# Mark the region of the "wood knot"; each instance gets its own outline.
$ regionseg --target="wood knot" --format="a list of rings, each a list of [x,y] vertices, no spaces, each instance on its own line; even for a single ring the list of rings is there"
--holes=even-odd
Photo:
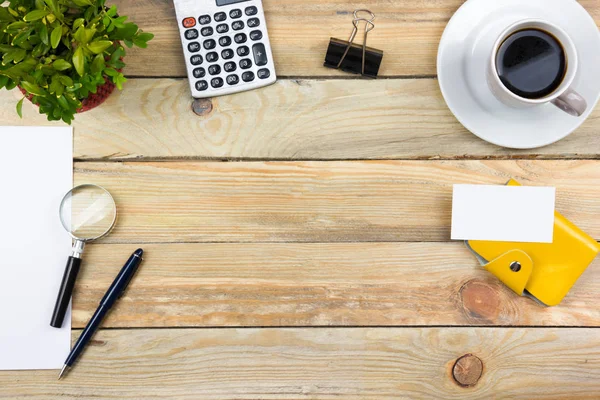
[[[475,280],[471,280],[463,285],[460,291],[461,301],[466,315],[475,322],[484,323],[496,323],[499,315],[503,309],[500,288],[496,285],[491,285],[485,282]]]
[[[453,367],[452,372],[454,380],[462,387],[471,387],[477,384],[483,373],[483,363],[480,358],[471,354],[467,354],[459,358],[458,358]]]
[[[192,109],[195,114],[199,116],[205,116],[209,115],[212,111],[213,109],[213,105],[211,100],[209,99],[195,99],[192,104]]]

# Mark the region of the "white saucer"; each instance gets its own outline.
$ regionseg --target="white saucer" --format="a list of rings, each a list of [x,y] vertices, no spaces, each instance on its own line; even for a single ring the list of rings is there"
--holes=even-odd
[[[445,29],[439,47],[437,65],[439,83],[446,102],[458,120],[469,130],[482,139],[500,146],[521,149],[535,148],[551,144],[566,137],[581,125],[593,110],[600,97],[600,35],[594,20],[576,0],[468,0],[454,15]],[[527,109],[512,108],[501,103],[491,92],[486,82],[486,67],[495,41],[504,29],[512,23],[529,18],[543,19],[556,24],[568,33],[577,47],[580,60],[578,73],[573,88],[587,100],[589,108],[582,117],[572,117],[550,104]]]

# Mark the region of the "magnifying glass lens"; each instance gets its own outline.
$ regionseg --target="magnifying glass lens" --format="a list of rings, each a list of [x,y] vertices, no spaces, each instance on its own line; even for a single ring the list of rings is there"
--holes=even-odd
[[[93,240],[103,236],[112,228],[116,217],[116,207],[113,198],[107,191],[100,187],[92,185],[84,185],[75,188],[65,196],[61,204],[60,213],[60,217],[63,227],[75,238],[85,242]]]

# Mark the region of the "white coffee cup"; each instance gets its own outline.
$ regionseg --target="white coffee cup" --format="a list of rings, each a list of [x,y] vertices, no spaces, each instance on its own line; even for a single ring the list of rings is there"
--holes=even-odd
[[[551,103],[563,111],[574,116],[580,116],[587,110],[587,103],[584,98],[571,88],[578,71],[578,56],[576,48],[570,37],[559,27],[546,21],[535,19],[527,19],[514,23],[502,32],[495,43],[488,64],[488,83],[495,96],[504,103],[512,107],[523,108],[536,106]],[[555,37],[563,48],[566,56],[566,73],[560,85],[551,93],[545,97],[533,99],[521,97],[508,89],[501,81],[496,63],[498,51],[505,40],[515,33],[525,29],[536,29],[544,31]]]

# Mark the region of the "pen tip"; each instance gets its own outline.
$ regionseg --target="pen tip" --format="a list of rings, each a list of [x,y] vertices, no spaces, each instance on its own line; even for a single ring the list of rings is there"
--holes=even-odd
[[[143,253],[143,249],[139,248],[141,249],[137,249],[134,253],[136,255],[140,257],[142,257]]]
[[[65,364],[59,374],[58,379],[59,380],[61,379],[66,371],[67,367],[67,365]]]

